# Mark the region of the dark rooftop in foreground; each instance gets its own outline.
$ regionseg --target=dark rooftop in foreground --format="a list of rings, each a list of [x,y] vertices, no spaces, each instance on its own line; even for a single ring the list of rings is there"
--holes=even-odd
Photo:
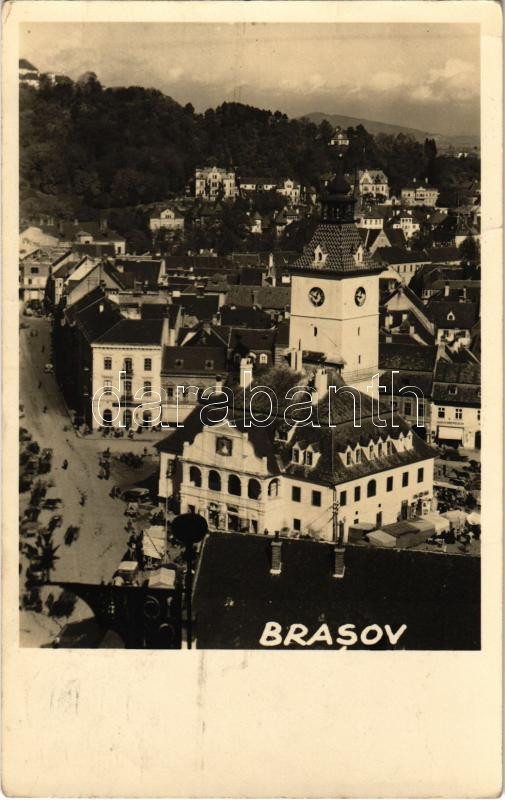
[[[342,579],[333,578],[333,545],[308,540],[282,539],[282,570],[280,575],[270,575],[271,537],[259,535],[211,533],[204,541],[200,564],[196,576],[194,604],[198,648],[257,649],[266,621],[276,621],[281,624],[285,635],[290,624],[299,623],[306,625],[311,636],[326,621],[334,639],[339,625],[354,624],[358,634],[367,625],[390,625],[394,632],[403,624],[408,625],[398,644],[398,649],[427,650],[474,650],[480,648],[480,559],[470,556],[353,546],[347,546],[345,554],[346,573]],[[389,649],[389,641],[384,637],[373,649]],[[313,645],[314,648],[329,649],[324,642]],[[371,649],[358,642],[353,649]]]

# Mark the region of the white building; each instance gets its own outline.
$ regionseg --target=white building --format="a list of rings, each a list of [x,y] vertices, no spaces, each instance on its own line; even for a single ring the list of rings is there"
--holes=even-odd
[[[367,381],[378,371],[379,293],[379,275],[383,267],[374,262],[364,246],[354,220],[354,199],[348,184],[342,177],[328,184],[323,200],[322,220],[300,258],[290,265],[291,275],[290,349],[293,353],[316,352],[323,354],[329,363],[341,365],[343,378],[354,386],[366,390]]]
[[[184,216],[176,209],[168,207],[159,212],[158,216],[150,217],[149,225],[152,232],[155,232],[161,229],[164,229],[172,231],[179,230],[183,230],[184,226]]]
[[[429,184],[426,178],[424,182],[419,182],[414,178],[411,184],[401,190],[401,202],[408,206],[436,206],[439,194],[439,190]]]
[[[456,444],[471,449],[481,449],[481,398],[480,365],[469,361],[464,363],[456,362],[439,361],[435,370],[431,411],[431,432],[432,440],[442,443]]]
[[[397,420],[398,427],[376,428],[369,417],[357,429],[352,422],[352,403],[342,399],[338,414],[341,421],[331,428],[322,423],[320,427],[286,427],[282,418],[267,428],[247,427],[236,417],[233,425],[212,426],[201,423],[199,408],[194,410],[184,425],[160,444],[160,497],[178,497],[181,512],[195,512],[205,517],[211,529],[232,532],[307,535],[330,542],[334,538],[333,511],[335,501],[339,534],[346,542],[349,526],[366,521],[378,526],[429,513],[432,503],[434,451],[413,433],[405,422]],[[371,401],[363,397],[364,405]]]
[[[202,197],[214,200],[221,196],[225,199],[230,199],[236,197],[237,191],[234,172],[214,166],[215,167],[197,168],[195,174],[195,197]]]
[[[381,196],[387,199],[389,196],[389,189],[388,178],[382,170],[367,169],[358,171],[358,184],[360,196],[373,195],[373,197]]]
[[[131,427],[136,428],[144,423],[156,424],[161,419],[160,400],[162,348],[170,343],[168,316],[163,319],[123,319],[92,343],[93,359],[92,375],[93,409],[93,430],[105,425],[127,429]]]

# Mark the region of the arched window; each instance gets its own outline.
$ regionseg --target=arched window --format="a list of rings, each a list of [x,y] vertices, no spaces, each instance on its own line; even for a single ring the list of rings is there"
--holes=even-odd
[[[367,497],[374,497],[376,494],[376,481],[373,479],[368,482],[367,489]]]
[[[228,493],[232,495],[239,496],[241,495],[241,483],[239,478],[235,475],[230,475],[228,479]]]
[[[104,426],[111,426],[112,424],[112,411],[109,409],[105,409],[103,413],[103,422]]]
[[[151,422],[152,416],[150,411],[144,409],[143,413],[142,422],[143,426],[149,427]]]
[[[196,487],[201,487],[202,483],[201,472],[199,468],[195,466],[190,466],[189,477],[190,482]]]
[[[269,483],[268,488],[268,496],[271,497],[277,497],[279,493],[279,481],[276,479],[274,479]]]
[[[248,483],[248,497],[252,499],[258,499],[261,494],[261,484],[255,479],[250,479]]]
[[[210,490],[221,492],[221,478],[219,473],[214,470],[210,470],[208,480],[208,486]]]

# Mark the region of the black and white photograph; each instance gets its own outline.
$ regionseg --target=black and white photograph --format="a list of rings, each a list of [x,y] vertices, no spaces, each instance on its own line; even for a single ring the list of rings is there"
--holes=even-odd
[[[19,643],[22,648],[308,651],[479,651],[481,647],[481,549],[495,532],[481,526],[481,236],[481,41],[479,24],[460,22],[289,22],[92,22],[24,21],[19,30],[19,410]]]

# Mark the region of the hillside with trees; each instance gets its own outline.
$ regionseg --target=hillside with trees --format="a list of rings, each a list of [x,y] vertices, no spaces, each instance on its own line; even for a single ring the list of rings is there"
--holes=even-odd
[[[190,103],[183,107],[157,90],[138,87],[103,88],[94,73],[86,73],[76,82],[64,78],[54,85],[42,77],[39,90],[26,86],[20,87],[20,185],[22,218],[45,212],[61,216],[97,217],[102,210],[129,208],[152,203],[183,193],[196,167],[212,162],[235,168],[238,178],[261,174],[273,178],[290,176],[309,186],[320,188],[320,176],[334,169],[337,153],[328,145],[333,129],[327,121],[316,124],[308,120],[290,119],[279,111],[272,112],[236,103],[227,103],[198,115]],[[350,172],[365,166],[385,169],[394,192],[413,178],[427,178],[442,189],[465,180],[479,177],[480,164],[476,156],[462,160],[436,154],[436,144],[429,139],[424,145],[408,135],[371,134],[360,125],[348,130],[350,144],[343,158],[343,167]]]

